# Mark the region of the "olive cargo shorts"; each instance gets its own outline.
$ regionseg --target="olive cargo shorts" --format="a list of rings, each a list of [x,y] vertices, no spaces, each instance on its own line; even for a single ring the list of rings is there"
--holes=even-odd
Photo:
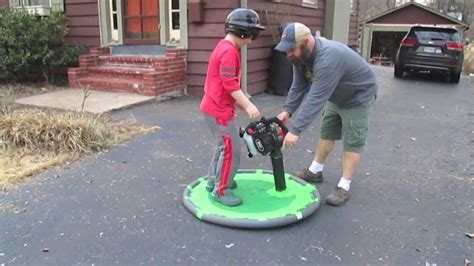
[[[321,139],[330,140],[338,140],[343,139],[343,145],[344,151],[361,153],[364,149],[366,143],[369,120],[369,116],[374,100],[366,106],[359,106],[348,108],[341,108],[333,103],[329,102],[326,105],[321,125]]]

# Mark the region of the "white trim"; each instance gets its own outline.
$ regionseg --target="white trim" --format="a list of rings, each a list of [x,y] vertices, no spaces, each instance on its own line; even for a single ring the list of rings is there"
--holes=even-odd
[[[116,9],[114,12],[113,7],[113,3],[111,2],[115,0],[113,0],[108,0],[108,6],[109,4],[108,11],[109,16],[110,22],[109,20],[110,26],[109,24],[111,42],[118,43],[119,39],[119,33],[118,18],[119,14],[118,9],[118,1],[116,1]],[[116,16],[117,20],[117,29],[114,29],[113,25],[114,23],[114,16]]]
[[[180,35],[181,33],[180,40],[180,44],[182,48],[187,49],[189,41],[188,40],[188,1],[186,0],[180,0]]]
[[[317,9],[318,7],[318,0],[302,0],[302,6],[304,7],[313,8]]]
[[[180,25],[181,20],[179,18],[178,22],[179,28],[177,29],[173,29],[173,13],[178,14],[178,18],[179,17],[181,16],[180,11],[180,2],[182,1],[177,0],[175,1],[178,1],[178,9],[172,9],[173,1],[174,0],[170,0],[170,2],[167,8],[168,16],[168,21],[167,25],[169,34],[169,42],[173,41],[173,45],[178,45],[181,41],[181,36],[180,32],[181,24]]]
[[[168,37],[167,30],[167,17],[168,19],[167,13],[169,0],[159,0],[159,17],[160,25],[159,23],[160,39],[160,44],[162,45],[166,45],[168,41],[167,42]]]

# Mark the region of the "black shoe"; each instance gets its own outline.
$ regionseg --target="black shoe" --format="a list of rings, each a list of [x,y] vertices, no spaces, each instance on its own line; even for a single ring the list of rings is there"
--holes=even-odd
[[[309,170],[309,168],[305,168],[301,171],[295,172],[294,175],[295,176],[307,182],[316,183],[322,183],[323,181],[323,177],[322,172],[320,172],[314,173]]]

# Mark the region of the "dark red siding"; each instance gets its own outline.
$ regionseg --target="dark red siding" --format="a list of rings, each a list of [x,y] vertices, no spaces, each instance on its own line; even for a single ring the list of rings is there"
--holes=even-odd
[[[208,60],[210,54],[217,43],[225,34],[224,30],[225,20],[228,13],[235,8],[239,7],[240,1],[238,0],[221,0],[219,1],[214,1],[210,4],[211,1],[204,1],[203,10],[203,20],[198,23],[189,23],[188,33],[189,39],[187,59],[187,85],[188,94],[195,95],[202,95]],[[188,11],[193,13],[193,10]]]
[[[69,45],[85,45],[90,47],[93,46],[100,46],[100,38],[98,8],[98,0],[65,0],[65,15],[67,18],[69,31],[65,38],[65,43]]]
[[[430,12],[414,5],[411,5],[394,12],[373,20],[366,23],[374,23],[397,24],[419,24],[454,24],[453,21],[447,19]]]
[[[359,47],[359,19],[359,0],[353,0],[353,5],[352,12],[350,16],[350,25],[349,32],[348,45],[352,47]]]
[[[301,0],[283,0],[278,3],[264,0],[249,1],[249,7],[257,11],[261,17],[263,24],[268,28],[260,36],[259,38],[248,47],[248,76],[247,80],[249,94],[254,94],[262,92],[267,89],[269,76],[270,60],[273,46],[278,43],[279,39],[278,27],[281,23],[288,22],[300,22],[310,27],[314,34],[318,29],[323,34],[325,7],[325,0],[319,0],[317,9],[313,8],[303,7]]]
[[[324,0],[319,0],[317,9],[304,7],[301,0],[283,0],[280,2],[274,2],[266,0],[254,0],[248,1],[249,7],[257,11],[262,19],[262,22],[268,29],[262,33],[259,38],[248,47],[248,73],[247,78],[248,90],[250,94],[255,94],[266,90],[269,76],[270,60],[272,48],[279,40],[279,34],[277,28],[282,22],[288,22],[297,21],[305,24],[311,28],[314,33],[317,30],[323,32],[324,22]],[[220,1],[213,1],[212,6],[208,0],[204,7],[204,20],[200,23],[190,23],[189,28],[188,73],[188,93],[192,95],[202,95],[208,59],[212,50],[218,41],[225,36],[224,25],[227,14],[233,9],[239,7],[240,0],[222,0]]]

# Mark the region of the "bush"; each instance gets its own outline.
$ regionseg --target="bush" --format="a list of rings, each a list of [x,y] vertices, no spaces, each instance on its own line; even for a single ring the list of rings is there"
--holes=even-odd
[[[464,57],[463,72],[468,73],[473,73],[474,75],[474,43],[471,43],[471,44],[465,47],[464,53]]]
[[[46,82],[54,82],[54,74],[53,70],[57,68],[75,65],[77,64],[78,56],[82,48],[63,45],[63,39],[67,32],[66,20],[61,13],[54,13],[50,16],[42,17],[27,13],[26,11],[0,7],[0,72],[4,73],[4,78],[19,81],[31,79],[31,74],[39,70]]]

